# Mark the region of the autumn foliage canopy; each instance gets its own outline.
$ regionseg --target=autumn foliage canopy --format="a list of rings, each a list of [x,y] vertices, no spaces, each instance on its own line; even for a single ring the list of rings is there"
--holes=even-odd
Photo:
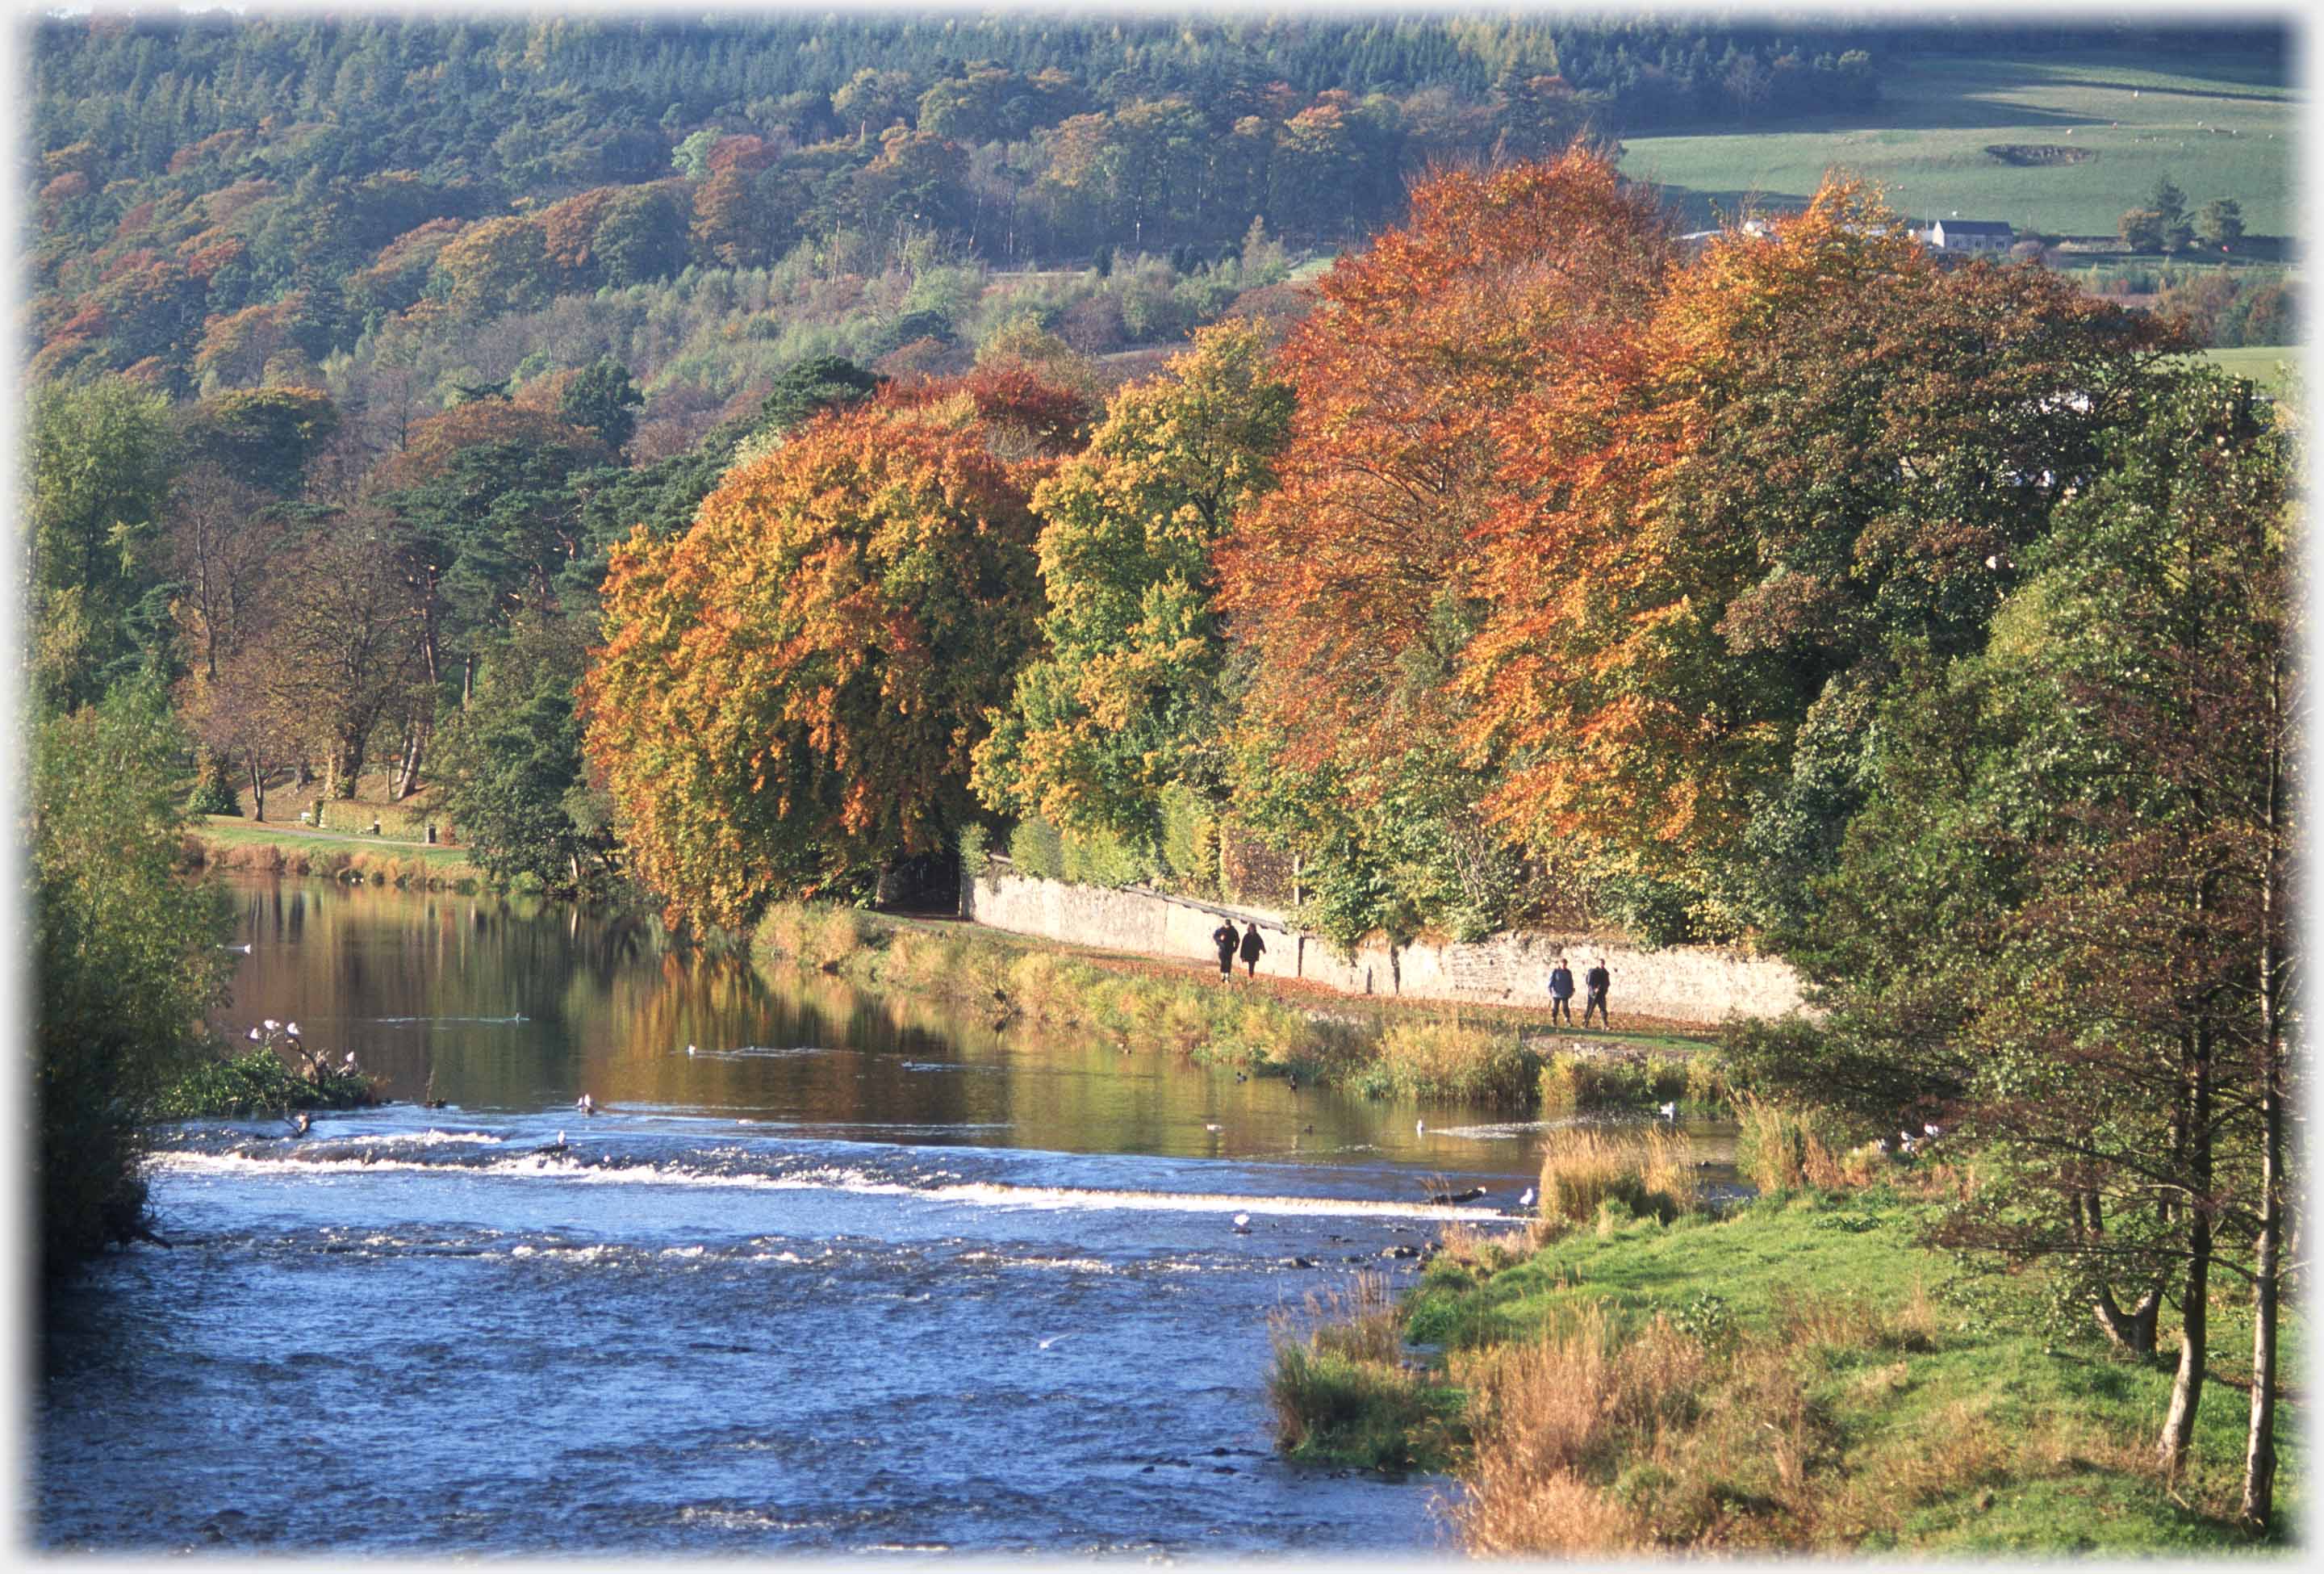
[[[659,542],[641,530],[614,550],[604,595],[605,641],[585,682],[586,748],[617,803],[635,874],[665,895],[673,918],[741,926],[774,896],[843,888],[884,859],[932,851],[968,816],[968,757],[1031,646],[1040,603],[1028,493],[1047,458],[1000,457],[991,444],[1038,449],[1038,440],[970,391],[924,390],[819,417],[776,448],[727,474],[682,538]]]

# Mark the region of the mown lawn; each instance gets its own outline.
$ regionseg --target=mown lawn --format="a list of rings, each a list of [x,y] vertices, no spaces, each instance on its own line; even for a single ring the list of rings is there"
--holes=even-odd
[[[446,867],[468,865],[468,853],[464,847],[438,846],[357,833],[315,832],[277,822],[260,822],[227,816],[198,816],[193,828],[203,838],[229,846],[276,846],[317,853],[327,851],[359,852],[414,860]]]
[[[2094,54],[1921,57],[1884,80],[1884,101],[1871,110],[1771,132],[1627,138],[1622,173],[1660,182],[1698,227],[1756,195],[1777,205],[1798,205],[1812,193],[1830,167],[1841,166],[1881,186],[1897,210],[1916,220],[1951,217],[2006,222],[2052,234],[2112,235],[2121,212],[2142,202],[2166,172],[2185,194],[2190,212],[2215,197],[2235,197],[2253,236],[2292,234],[2298,215],[2293,155],[2301,137],[2301,101],[2285,60],[2246,54],[2171,56],[2154,52],[2111,51]],[[2061,146],[2089,157],[2075,163],[2012,166],[1985,151],[1994,145]]]

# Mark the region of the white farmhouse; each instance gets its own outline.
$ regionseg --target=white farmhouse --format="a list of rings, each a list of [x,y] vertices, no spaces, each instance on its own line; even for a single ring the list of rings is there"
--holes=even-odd
[[[1921,234],[1931,249],[1960,253],[2006,253],[2015,241],[2013,227],[2006,222],[1951,219],[1934,221]]]

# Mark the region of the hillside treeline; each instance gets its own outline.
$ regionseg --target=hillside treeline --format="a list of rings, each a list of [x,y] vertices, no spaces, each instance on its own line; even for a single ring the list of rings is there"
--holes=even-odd
[[[220,17],[55,19],[33,30],[35,370],[43,376],[77,369],[125,371],[171,393],[258,384],[271,358],[293,352],[312,366],[400,329],[452,331],[565,297],[659,283],[692,271],[799,265],[854,273],[915,239],[995,267],[1089,259],[1110,251],[1173,255],[1182,273],[1238,245],[1255,220],[1299,245],[1359,237],[1399,215],[1407,178],[1438,162],[1540,154],[1583,130],[1770,118],[1872,101],[1878,68],[1855,32],[1689,23],[1416,18],[1074,23],[1027,18],[366,20]]]

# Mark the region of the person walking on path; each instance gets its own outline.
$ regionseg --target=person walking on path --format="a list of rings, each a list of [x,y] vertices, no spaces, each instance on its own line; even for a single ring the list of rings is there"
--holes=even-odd
[[[1220,971],[1222,977],[1231,978],[1238,939],[1238,934],[1231,920],[1222,920],[1221,925],[1213,931],[1213,938],[1217,951]]]
[[[1567,1026],[1574,1025],[1569,1005],[1575,987],[1573,976],[1565,957],[1560,955],[1549,977],[1549,986],[1552,998],[1552,1019],[1554,1026],[1562,1017]]]
[[[1256,961],[1266,949],[1260,936],[1259,924],[1253,920],[1240,940],[1240,953],[1246,966],[1246,979],[1255,977]]]
[[[1587,995],[1582,1025],[1588,1025],[1593,1012],[1597,1014],[1601,1026],[1610,1028],[1607,1002],[1610,983],[1610,975],[1601,956],[1586,973]]]

